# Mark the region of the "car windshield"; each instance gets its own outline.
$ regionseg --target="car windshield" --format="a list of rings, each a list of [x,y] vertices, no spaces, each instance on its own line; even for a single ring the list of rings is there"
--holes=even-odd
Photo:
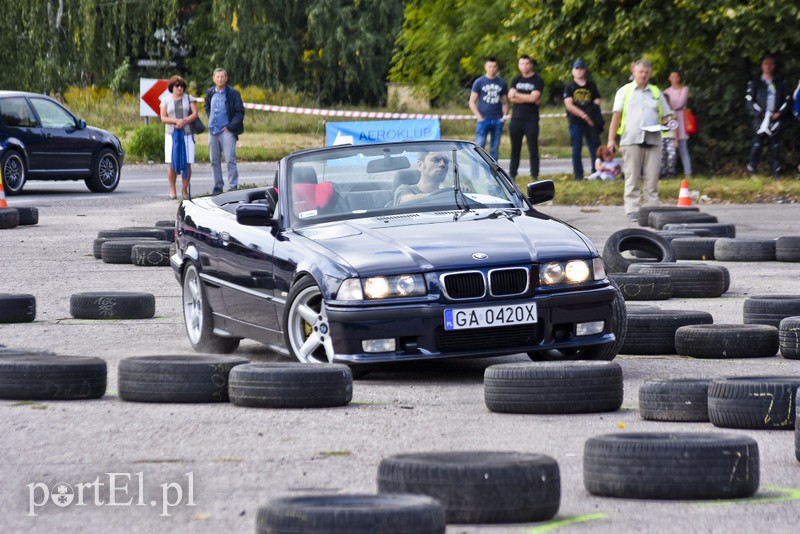
[[[522,207],[520,198],[512,190],[507,179],[482,156],[473,144],[464,142],[431,141],[389,144],[340,147],[297,155],[289,160],[287,170],[290,215],[293,225],[331,220],[394,215],[407,213],[453,211],[457,213],[487,208],[494,209]]]

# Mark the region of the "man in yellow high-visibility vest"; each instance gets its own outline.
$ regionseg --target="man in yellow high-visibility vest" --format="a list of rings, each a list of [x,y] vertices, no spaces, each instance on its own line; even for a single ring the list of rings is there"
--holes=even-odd
[[[658,183],[660,171],[660,158],[661,136],[660,125],[672,118],[672,112],[667,101],[656,85],[649,84],[652,65],[647,59],[639,59],[633,65],[633,81],[620,88],[615,96],[608,136],[608,149],[615,150],[617,146],[616,135],[620,135],[619,145],[623,154],[623,172],[625,177],[624,198],[625,211],[629,220],[637,219],[637,215],[640,205],[640,184],[644,182],[643,196],[645,205],[658,205]]]

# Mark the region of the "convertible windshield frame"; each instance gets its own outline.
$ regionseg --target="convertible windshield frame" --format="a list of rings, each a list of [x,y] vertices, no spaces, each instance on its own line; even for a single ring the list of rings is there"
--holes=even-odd
[[[286,159],[282,183],[279,187],[285,198],[284,208],[291,227],[324,222],[425,212],[467,211],[471,209],[525,208],[521,194],[499,167],[491,164],[491,160],[471,142],[439,140],[335,147],[298,152]],[[462,191],[453,190],[455,179],[453,158],[458,162],[458,181]]]

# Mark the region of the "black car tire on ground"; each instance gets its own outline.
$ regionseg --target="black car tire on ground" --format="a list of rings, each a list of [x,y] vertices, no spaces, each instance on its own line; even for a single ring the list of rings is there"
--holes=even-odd
[[[625,273],[609,273],[608,277],[618,285],[625,301],[638,301],[661,300],[669,299],[672,295],[672,284],[671,277],[667,274],[647,274]]]
[[[11,229],[17,227],[19,224],[19,212],[14,208],[0,208],[0,229]]]
[[[184,318],[184,323],[190,343],[195,351],[205,353],[220,353],[224,354],[232,352],[238,347],[240,342],[240,338],[217,336],[213,330],[213,322],[211,309],[206,297],[198,269],[194,263],[190,262],[184,267],[182,281],[182,306]]]
[[[658,274],[669,274],[669,269],[681,267],[680,268],[691,266],[699,266],[705,268],[710,268],[717,269],[722,273],[723,283],[723,293],[728,292],[730,285],[730,271],[726,266],[717,264],[716,263],[712,264],[702,262],[680,261],[682,262],[664,263],[652,263],[648,266],[658,269],[666,269]],[[641,267],[637,265],[630,267],[629,272],[639,272]]]
[[[640,208],[638,212],[638,222],[641,227],[649,226],[649,214],[656,212],[671,212],[675,211],[682,212],[700,212],[698,207],[668,206],[646,206]]]
[[[105,237],[110,238],[143,238],[148,237],[163,241],[168,240],[167,233],[170,233],[165,228],[149,227],[129,227],[125,228],[98,231],[97,238]]]
[[[275,499],[258,509],[256,520],[256,534],[443,534],[446,528],[445,513],[442,505],[432,498],[420,495],[381,494],[377,495],[313,495]]]
[[[513,363],[494,365],[486,368],[484,376],[484,400],[489,411],[503,413],[554,414],[607,412],[618,410],[623,402],[623,381],[622,368],[616,362],[584,361],[565,361],[567,362]]]
[[[89,292],[72,294],[70,298],[70,315],[77,319],[97,319],[101,320],[124,319],[143,319],[152,318],[155,314],[155,296],[149,293],[137,292],[120,292],[111,291],[107,292]]]
[[[714,245],[718,238],[712,237],[695,237],[691,238],[677,238],[672,240],[671,243],[675,251],[678,260],[714,260]]]
[[[591,494],[600,496],[639,499],[729,499],[750,497],[756,493],[760,479],[759,449],[756,441],[747,436],[713,433],[619,433],[592,437],[585,443],[583,460],[585,489]]]
[[[673,239],[681,237],[710,237],[711,231],[704,229],[696,229],[692,230],[660,230],[655,232],[671,242]]]
[[[444,505],[447,524],[473,524],[524,523],[548,520],[554,517],[558,511],[561,493],[559,465],[553,458],[541,454],[514,452],[470,451],[397,454],[383,459],[378,466],[377,484],[379,493],[428,495]]]
[[[789,430],[794,428],[796,411],[794,403],[800,381],[800,376],[789,377],[772,376],[768,377],[733,377],[715,380],[710,384],[708,398],[709,418],[712,424],[719,427],[761,430]]]
[[[708,387],[711,381],[710,379],[671,379],[669,380],[648,380],[639,388],[639,410],[641,418],[646,420],[680,422],[708,422]]]
[[[708,236],[711,237],[726,237],[731,238],[736,237],[735,224],[719,223],[669,223],[664,225],[663,230],[671,231],[674,230],[680,231],[687,230],[694,231],[700,229],[708,230],[710,232]]]
[[[800,316],[783,318],[779,324],[779,346],[782,357],[789,359],[800,359]]]
[[[353,376],[349,367],[341,364],[317,365],[309,365],[298,363],[255,363],[238,366],[231,370],[229,378],[229,395],[232,403],[239,406],[270,408],[319,408],[345,406],[352,400]]]
[[[171,244],[168,242],[153,242],[151,243],[139,243],[134,245],[131,249],[131,253],[130,260],[133,265],[142,266],[170,266],[170,252]]]
[[[121,240],[135,241],[141,243],[154,242],[159,240],[153,237],[142,237],[138,238],[122,237],[98,237],[93,242],[93,256],[97,259],[102,259],[102,244],[108,241],[123,241]]]
[[[775,250],[776,260],[786,262],[800,262],[800,236],[783,236],[776,239]]]
[[[23,226],[27,226],[34,225],[38,224],[39,219],[39,215],[38,208],[34,207],[18,207],[14,208],[19,212],[19,225]]]
[[[120,361],[118,369],[118,389],[120,398],[127,401],[143,402],[186,403],[229,402],[228,388],[229,372],[236,366],[250,363],[247,359],[227,356],[209,355],[181,356],[149,356],[125,358]]]
[[[18,194],[23,188],[26,182],[27,176],[27,169],[23,156],[16,150],[10,149],[6,149],[0,159],[0,172],[2,176],[4,191],[7,195],[12,196]]]
[[[675,334],[675,345],[677,354],[697,358],[714,358],[718,359],[741,358],[758,358],[775,356],[779,349],[778,329],[772,326],[752,324],[709,324],[705,325],[692,325],[679,327]]]
[[[48,353],[0,352],[0,398],[15,400],[63,400],[94,399],[102,397],[105,393],[107,381],[107,369],[106,362],[100,358],[71,356],[62,356]]]
[[[133,257],[133,247],[144,242],[137,239],[109,239],[101,244],[101,258],[104,263],[117,264],[131,264]],[[151,244],[162,244],[166,246],[168,252],[169,242],[163,241],[152,241]]]
[[[745,262],[764,261],[775,261],[775,240],[768,239],[719,238],[714,245],[714,257],[720,261],[741,261]]]
[[[623,295],[614,281],[610,279],[610,285],[616,290],[612,306],[611,331],[615,337],[614,342],[599,346],[577,349],[569,351],[556,350],[528,351],[527,354],[532,361],[595,360],[611,361],[618,354],[625,340],[627,331],[627,309]]]
[[[673,292],[673,297],[682,298],[712,298],[721,296],[725,290],[724,278],[722,270],[714,266],[693,265],[678,263],[666,263],[662,264],[632,264],[630,272],[644,274],[669,274],[672,280]]]
[[[654,232],[638,228],[626,228],[612,233],[608,238],[603,248],[602,255],[608,272],[626,272],[631,264],[637,263],[637,259],[629,259],[623,256],[623,252],[640,251],[650,257],[655,258],[655,262],[674,262],[676,258],[674,250],[668,241]]]
[[[649,215],[649,225],[657,230],[662,230],[666,224],[683,223],[718,223],[717,217],[706,213],[698,212],[691,212],[671,211],[669,212],[654,212]]]
[[[107,148],[100,151],[93,163],[92,170],[92,177],[86,178],[85,182],[90,191],[97,193],[108,193],[114,191],[119,183],[121,172],[120,163],[117,154],[112,150]]]
[[[675,333],[679,327],[688,325],[707,324],[713,324],[713,317],[707,312],[683,310],[660,310],[656,311],[636,311],[628,314],[628,335],[620,353],[639,355],[676,354],[675,339]]]
[[[31,322],[35,320],[36,312],[36,300],[33,294],[6,294],[0,293],[0,323],[18,323]]]
[[[781,320],[787,317],[800,316],[800,295],[755,295],[745,299],[743,306],[743,322],[746,324],[764,324],[779,327]]]

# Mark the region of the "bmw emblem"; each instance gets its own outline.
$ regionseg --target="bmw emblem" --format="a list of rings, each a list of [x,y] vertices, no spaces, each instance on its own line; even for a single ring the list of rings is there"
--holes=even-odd
[[[476,260],[483,260],[488,259],[488,255],[484,253],[480,252],[477,252],[472,254],[472,258]]]

